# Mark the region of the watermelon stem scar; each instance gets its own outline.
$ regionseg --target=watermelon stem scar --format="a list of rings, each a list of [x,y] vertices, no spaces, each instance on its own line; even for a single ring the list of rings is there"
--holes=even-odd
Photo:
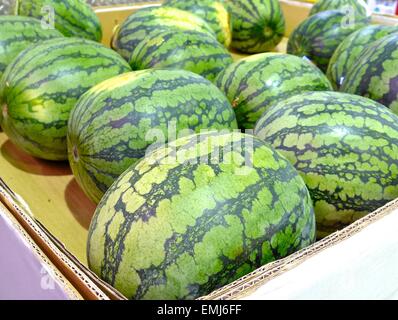
[[[231,104],[233,108],[236,108],[238,106],[240,99],[240,97],[236,97],[232,102]]]
[[[272,37],[274,33],[274,30],[270,27],[267,25],[266,27],[265,25],[263,32],[264,36],[268,39]]]
[[[2,106],[2,112],[3,118],[6,118],[8,114],[8,106],[5,102]]]
[[[79,160],[79,153],[76,145],[74,145],[72,149],[72,151],[73,157],[75,162],[78,162]]]

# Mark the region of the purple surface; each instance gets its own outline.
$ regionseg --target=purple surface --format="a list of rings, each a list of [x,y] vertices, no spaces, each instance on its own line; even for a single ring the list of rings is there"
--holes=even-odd
[[[48,266],[39,259],[38,255],[33,252],[31,246],[13,226],[8,217],[0,210],[0,299],[8,299],[13,300],[17,299],[42,300],[65,300],[69,298],[67,294],[56,280],[48,271]]]

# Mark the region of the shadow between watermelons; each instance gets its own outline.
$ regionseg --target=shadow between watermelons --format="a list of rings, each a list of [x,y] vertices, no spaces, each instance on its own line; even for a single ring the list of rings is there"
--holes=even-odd
[[[39,159],[32,156],[25,152],[19,148],[9,140],[6,140],[1,146],[1,154],[5,160],[18,169],[32,174],[48,176],[62,176],[71,175],[71,169],[66,161],[62,162],[55,162]]]
[[[96,206],[84,193],[78,184],[75,178],[72,178],[66,187],[64,194],[65,200],[69,209],[74,217],[83,228],[88,229],[95,210]]]

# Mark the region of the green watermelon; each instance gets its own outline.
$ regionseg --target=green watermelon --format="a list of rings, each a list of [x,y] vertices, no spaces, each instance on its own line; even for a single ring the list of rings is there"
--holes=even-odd
[[[59,37],[63,37],[62,34],[55,30],[47,30],[43,29],[39,20],[30,17],[8,16],[0,16],[0,78],[9,63],[22,51],[31,44],[45,40]]]
[[[240,60],[230,65],[223,72],[222,71],[214,82],[226,95],[234,108],[240,129],[252,129],[259,118],[272,104],[291,96],[306,91],[315,91],[332,90],[331,85],[325,75],[309,61],[292,55],[275,53],[265,53],[253,55]]]
[[[85,93],[78,101],[70,116],[68,131],[68,147],[70,164],[75,177],[86,193],[93,201],[98,202],[109,187],[129,166],[135,163],[148,152],[148,147],[155,142],[159,145],[188,133],[198,133],[202,130],[210,129],[219,130],[230,130],[238,128],[232,107],[220,90],[207,80],[196,74],[182,70],[145,70],[124,74],[105,81]]]
[[[367,97],[376,101],[390,108],[394,113],[398,114],[398,34],[394,34],[378,40],[364,49],[363,53],[360,58],[348,72],[341,88],[341,91],[355,94]]]
[[[398,28],[393,26],[373,25],[369,25],[349,35],[338,47],[334,53],[329,63],[327,75],[336,90],[340,89],[348,71],[351,67],[355,65],[360,57],[365,47],[377,40],[393,33],[398,33]]]
[[[127,170],[109,189],[97,208],[89,230],[88,247],[88,261],[90,269],[130,299],[192,299],[206,294],[241,277],[267,263],[286,256],[313,243],[315,234],[314,214],[311,200],[304,182],[290,163],[267,144],[252,136],[239,133],[222,134],[208,133],[181,138],[163,148],[158,149]]]
[[[311,92],[292,97],[275,105],[264,114],[255,127],[255,135],[269,143],[290,160],[303,178],[310,192],[315,208],[318,236],[323,236],[342,228],[398,197],[398,117],[385,107],[369,99],[353,95],[334,92]]]
[[[313,6],[310,12],[310,16],[316,14],[320,12],[331,10],[342,10],[348,13],[353,13],[359,16],[367,16],[369,10],[366,3],[362,0],[318,0]]]
[[[207,22],[217,36],[217,40],[222,44],[227,47],[230,45],[232,37],[232,28],[230,16],[225,4],[224,1],[210,0],[188,0],[184,1],[178,0],[166,0],[163,4],[163,6],[169,6],[188,11],[200,17]]]
[[[285,30],[285,19],[280,5],[278,0],[229,0],[226,2],[231,12],[233,32],[232,37],[232,47],[242,52],[249,53],[256,53],[270,51],[278,45],[284,36]]]
[[[208,79],[212,80],[227,66],[233,62],[233,58],[226,48],[222,45],[212,36],[195,31],[178,31],[170,29],[159,33],[152,33],[146,39],[142,41],[133,49],[129,62],[133,70],[140,70],[154,68],[184,69],[199,74]]]
[[[191,30],[206,33],[216,38],[216,35],[209,25],[201,18],[196,15],[184,10],[170,7],[148,7],[136,11],[127,18],[120,26],[113,37],[112,43],[112,47],[122,55],[127,60],[129,59],[133,50],[141,41],[143,41],[153,32],[157,33],[166,30]]]
[[[48,24],[54,23],[54,27],[60,31],[64,35],[68,37],[79,37],[100,42],[102,38],[102,31],[100,21],[91,7],[83,0],[18,0],[15,9],[16,14],[23,16],[30,16],[39,19]]]
[[[326,72],[330,60],[334,52],[342,41],[353,32],[367,25],[369,20],[367,17],[363,17],[351,18],[341,11],[337,10],[331,10],[318,13],[304,20],[290,35],[287,47],[287,53],[309,58],[313,62],[324,72]]]
[[[36,157],[51,160],[67,160],[66,134],[67,130],[67,121],[71,110],[80,96],[94,85],[106,79],[131,70],[126,61],[115,52],[94,41],[75,38],[57,38],[29,47],[20,53],[7,68],[0,83],[0,124],[3,130],[14,143],[27,152]]]

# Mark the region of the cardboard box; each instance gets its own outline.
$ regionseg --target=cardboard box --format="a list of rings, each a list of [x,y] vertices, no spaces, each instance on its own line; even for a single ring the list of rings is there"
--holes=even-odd
[[[266,265],[229,285],[210,294],[202,299],[219,299],[328,298],[398,298],[398,237],[396,233],[398,222],[398,199],[341,231],[337,232],[313,245],[286,258]],[[102,281],[87,268],[86,251],[87,231],[95,206],[82,192],[72,175],[67,163],[54,163],[36,159],[22,152],[9,141],[4,133],[0,133],[0,201],[9,211],[44,254],[59,271],[76,289],[83,299],[125,299],[116,290]],[[104,26],[104,44],[109,45],[113,29],[135,10],[154,3],[128,6],[104,7],[96,8],[96,12]],[[282,5],[287,21],[287,36],[308,14],[312,4],[298,1],[282,0]],[[375,22],[392,25],[397,24],[398,20],[391,17],[373,16]],[[285,51],[286,40],[278,47],[278,51]],[[234,54],[237,59],[243,55]]]
[[[71,300],[82,299],[82,297],[74,287],[68,280],[55,266],[48,258],[5,206],[0,202],[0,270],[2,271],[0,275],[0,298],[12,300],[16,299],[41,300]]]

